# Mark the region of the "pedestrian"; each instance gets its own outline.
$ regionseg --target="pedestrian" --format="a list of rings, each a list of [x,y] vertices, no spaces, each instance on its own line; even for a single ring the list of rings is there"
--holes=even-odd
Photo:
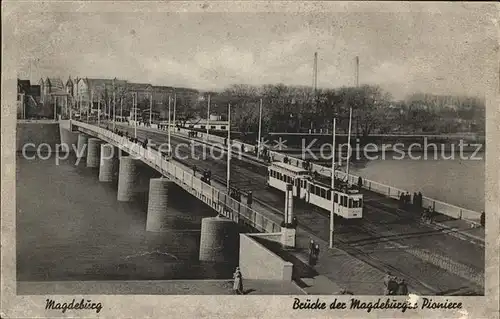
[[[193,165],[193,177],[197,176],[196,175],[197,168],[196,165]]]
[[[233,285],[233,289],[234,293],[239,295],[242,294],[243,294],[243,288],[242,275],[239,267],[237,267],[233,275],[234,280]]]
[[[313,264],[313,255],[315,244],[314,240],[312,239],[310,240],[309,249],[309,258],[308,262],[310,266],[311,265]]]
[[[363,185],[363,181],[361,176],[359,176],[358,179],[358,189],[361,189]]]
[[[316,264],[319,259],[319,255],[320,251],[319,244],[315,244],[314,251],[314,265]]]
[[[417,194],[418,193],[414,192],[413,197],[413,204],[412,202],[414,210],[416,211],[418,207],[418,203],[419,199]]]
[[[295,229],[297,228],[298,224],[297,216],[296,218],[295,215],[292,219],[292,221],[291,226]]]
[[[287,164],[289,160],[288,161],[288,157],[285,156],[283,160],[283,163]]]
[[[483,226],[484,228],[485,224],[485,213],[486,212],[482,211],[480,217],[480,222],[481,226]]]
[[[253,195],[252,191],[249,191],[247,195],[247,205],[250,209],[251,208],[253,201]]]

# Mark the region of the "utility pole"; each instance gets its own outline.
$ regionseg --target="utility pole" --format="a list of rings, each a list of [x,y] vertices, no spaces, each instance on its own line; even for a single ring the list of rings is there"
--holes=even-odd
[[[356,87],[359,87],[359,58],[357,55],[355,59],[356,65]]]
[[[122,95],[120,98],[120,122],[123,122],[123,92]]]
[[[351,151],[351,146],[350,142],[351,138],[351,132],[352,114],[352,107],[350,107],[349,119],[349,123],[348,140],[348,151],[346,172],[347,176],[347,181],[349,185],[349,167]]]
[[[332,192],[331,196],[332,202],[332,208],[330,218],[330,228],[329,247],[333,249],[334,243],[334,230],[335,222],[334,224],[335,210],[335,147],[336,125],[336,121],[334,117],[333,121],[333,125],[332,134],[333,138],[332,145],[332,157],[331,180],[331,186]]]
[[[230,132],[231,120],[231,106],[229,102],[228,107],[228,123],[227,148],[227,182],[226,185],[228,195],[230,191],[230,170],[231,150]]]
[[[176,96],[176,92],[174,95],[174,103],[173,118],[173,124],[175,130],[176,124],[176,103],[177,99]]]
[[[90,103],[91,107],[91,111],[93,108],[93,91],[91,91],[91,105]],[[89,121],[89,118],[86,120]]]
[[[262,117],[262,113],[263,101],[261,97],[260,101],[259,114],[259,125],[257,151],[257,158],[259,158],[261,149],[261,135]]]
[[[98,103],[98,126],[100,126],[101,109],[101,100],[99,96]]]
[[[137,138],[137,92],[133,92],[134,94],[134,106],[135,104],[134,111],[134,138]]]

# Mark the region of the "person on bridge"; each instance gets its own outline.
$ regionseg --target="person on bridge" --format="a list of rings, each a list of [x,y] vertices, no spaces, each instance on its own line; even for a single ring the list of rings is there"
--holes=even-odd
[[[315,245],[315,243],[313,239],[310,240],[309,249],[309,253],[308,257],[309,257],[308,261],[309,265],[312,265],[313,263],[313,253]]]
[[[361,191],[363,184],[363,180],[361,176],[359,176],[358,179],[358,189],[360,189]]]
[[[285,156],[283,160],[283,163],[288,164],[289,160],[288,157]]]
[[[404,279],[400,279],[397,281],[398,287],[396,291],[396,295],[408,295],[408,288],[406,283]]]
[[[421,192],[419,192],[418,195],[418,206],[419,210],[422,209],[423,205],[423,196]]]
[[[291,226],[295,229],[297,228],[298,224],[298,220],[296,216],[295,215],[292,219]]]

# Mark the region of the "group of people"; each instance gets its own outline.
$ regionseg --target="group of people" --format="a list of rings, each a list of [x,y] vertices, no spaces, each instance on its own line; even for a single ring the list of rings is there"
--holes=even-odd
[[[189,131],[188,133],[188,137],[198,137],[198,132],[196,131]]]
[[[391,275],[391,273],[387,273],[385,278],[384,281],[384,294],[387,295],[408,295],[408,286],[404,279],[398,278],[395,276]]]
[[[316,265],[319,258],[320,248],[319,249],[319,244],[316,244],[312,238],[309,245],[309,265],[312,266]]]

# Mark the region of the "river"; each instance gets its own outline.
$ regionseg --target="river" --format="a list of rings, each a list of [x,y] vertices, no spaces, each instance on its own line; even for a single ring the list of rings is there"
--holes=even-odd
[[[232,266],[198,262],[201,218],[215,215],[211,209],[181,189],[173,190],[169,197],[177,199],[170,202],[168,231],[159,233],[145,232],[147,208],[147,191],[150,177],[160,177],[158,173],[144,165],[141,169],[137,198],[134,202],[118,202],[116,183],[99,183],[97,168],[87,168],[84,162],[75,166],[75,158],[71,157],[56,165],[55,158],[28,160],[18,153],[16,169],[17,239],[17,278],[22,281],[99,280],[133,280],[230,278]]]

